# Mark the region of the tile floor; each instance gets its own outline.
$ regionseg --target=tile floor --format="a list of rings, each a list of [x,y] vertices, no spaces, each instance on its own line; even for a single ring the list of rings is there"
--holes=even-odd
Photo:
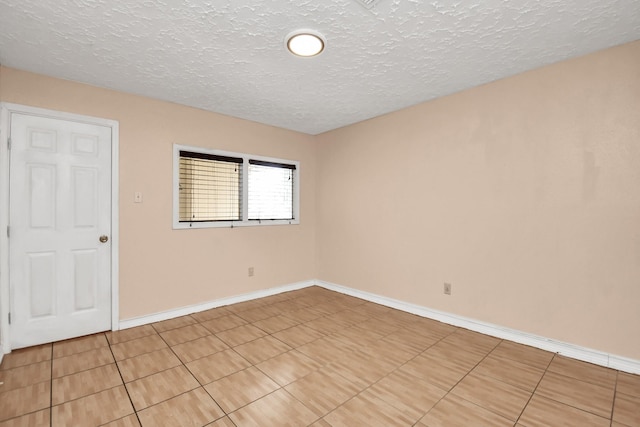
[[[429,320],[317,287],[312,287],[117,332],[109,332],[15,351],[4,358],[0,370],[0,427],[17,426],[241,426],[386,426],[521,426],[640,426],[640,377],[561,357],[554,354]]]

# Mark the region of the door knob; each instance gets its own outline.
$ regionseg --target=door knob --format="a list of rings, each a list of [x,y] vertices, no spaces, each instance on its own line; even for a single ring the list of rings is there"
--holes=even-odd
[[[99,237],[99,241],[102,243],[106,243],[108,240],[109,239],[108,236],[104,235],[103,235]]]

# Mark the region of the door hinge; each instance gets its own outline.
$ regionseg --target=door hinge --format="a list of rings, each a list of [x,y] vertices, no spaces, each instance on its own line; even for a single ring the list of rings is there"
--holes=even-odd
[[[9,138],[8,136],[7,141],[7,146],[8,150],[11,150],[12,141],[10,136]]]
[[[10,236],[10,226],[7,226],[7,238],[11,237]]]
[[[8,322],[10,326],[11,324],[11,313],[9,313],[8,316]]]

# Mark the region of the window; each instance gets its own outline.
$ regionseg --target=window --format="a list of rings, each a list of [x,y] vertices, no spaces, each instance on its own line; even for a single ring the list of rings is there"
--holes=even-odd
[[[174,181],[173,224],[174,228],[230,227],[237,226],[281,224],[299,224],[299,162],[234,153],[178,145],[174,145]]]
[[[249,164],[248,216],[249,220],[290,220],[294,218],[293,197],[295,165],[261,161],[250,159]]]

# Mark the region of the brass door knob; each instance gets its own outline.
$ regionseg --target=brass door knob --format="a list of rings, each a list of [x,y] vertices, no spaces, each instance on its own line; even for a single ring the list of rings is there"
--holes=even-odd
[[[99,241],[102,243],[106,243],[108,240],[109,239],[108,236],[104,235],[103,235],[99,237]]]

